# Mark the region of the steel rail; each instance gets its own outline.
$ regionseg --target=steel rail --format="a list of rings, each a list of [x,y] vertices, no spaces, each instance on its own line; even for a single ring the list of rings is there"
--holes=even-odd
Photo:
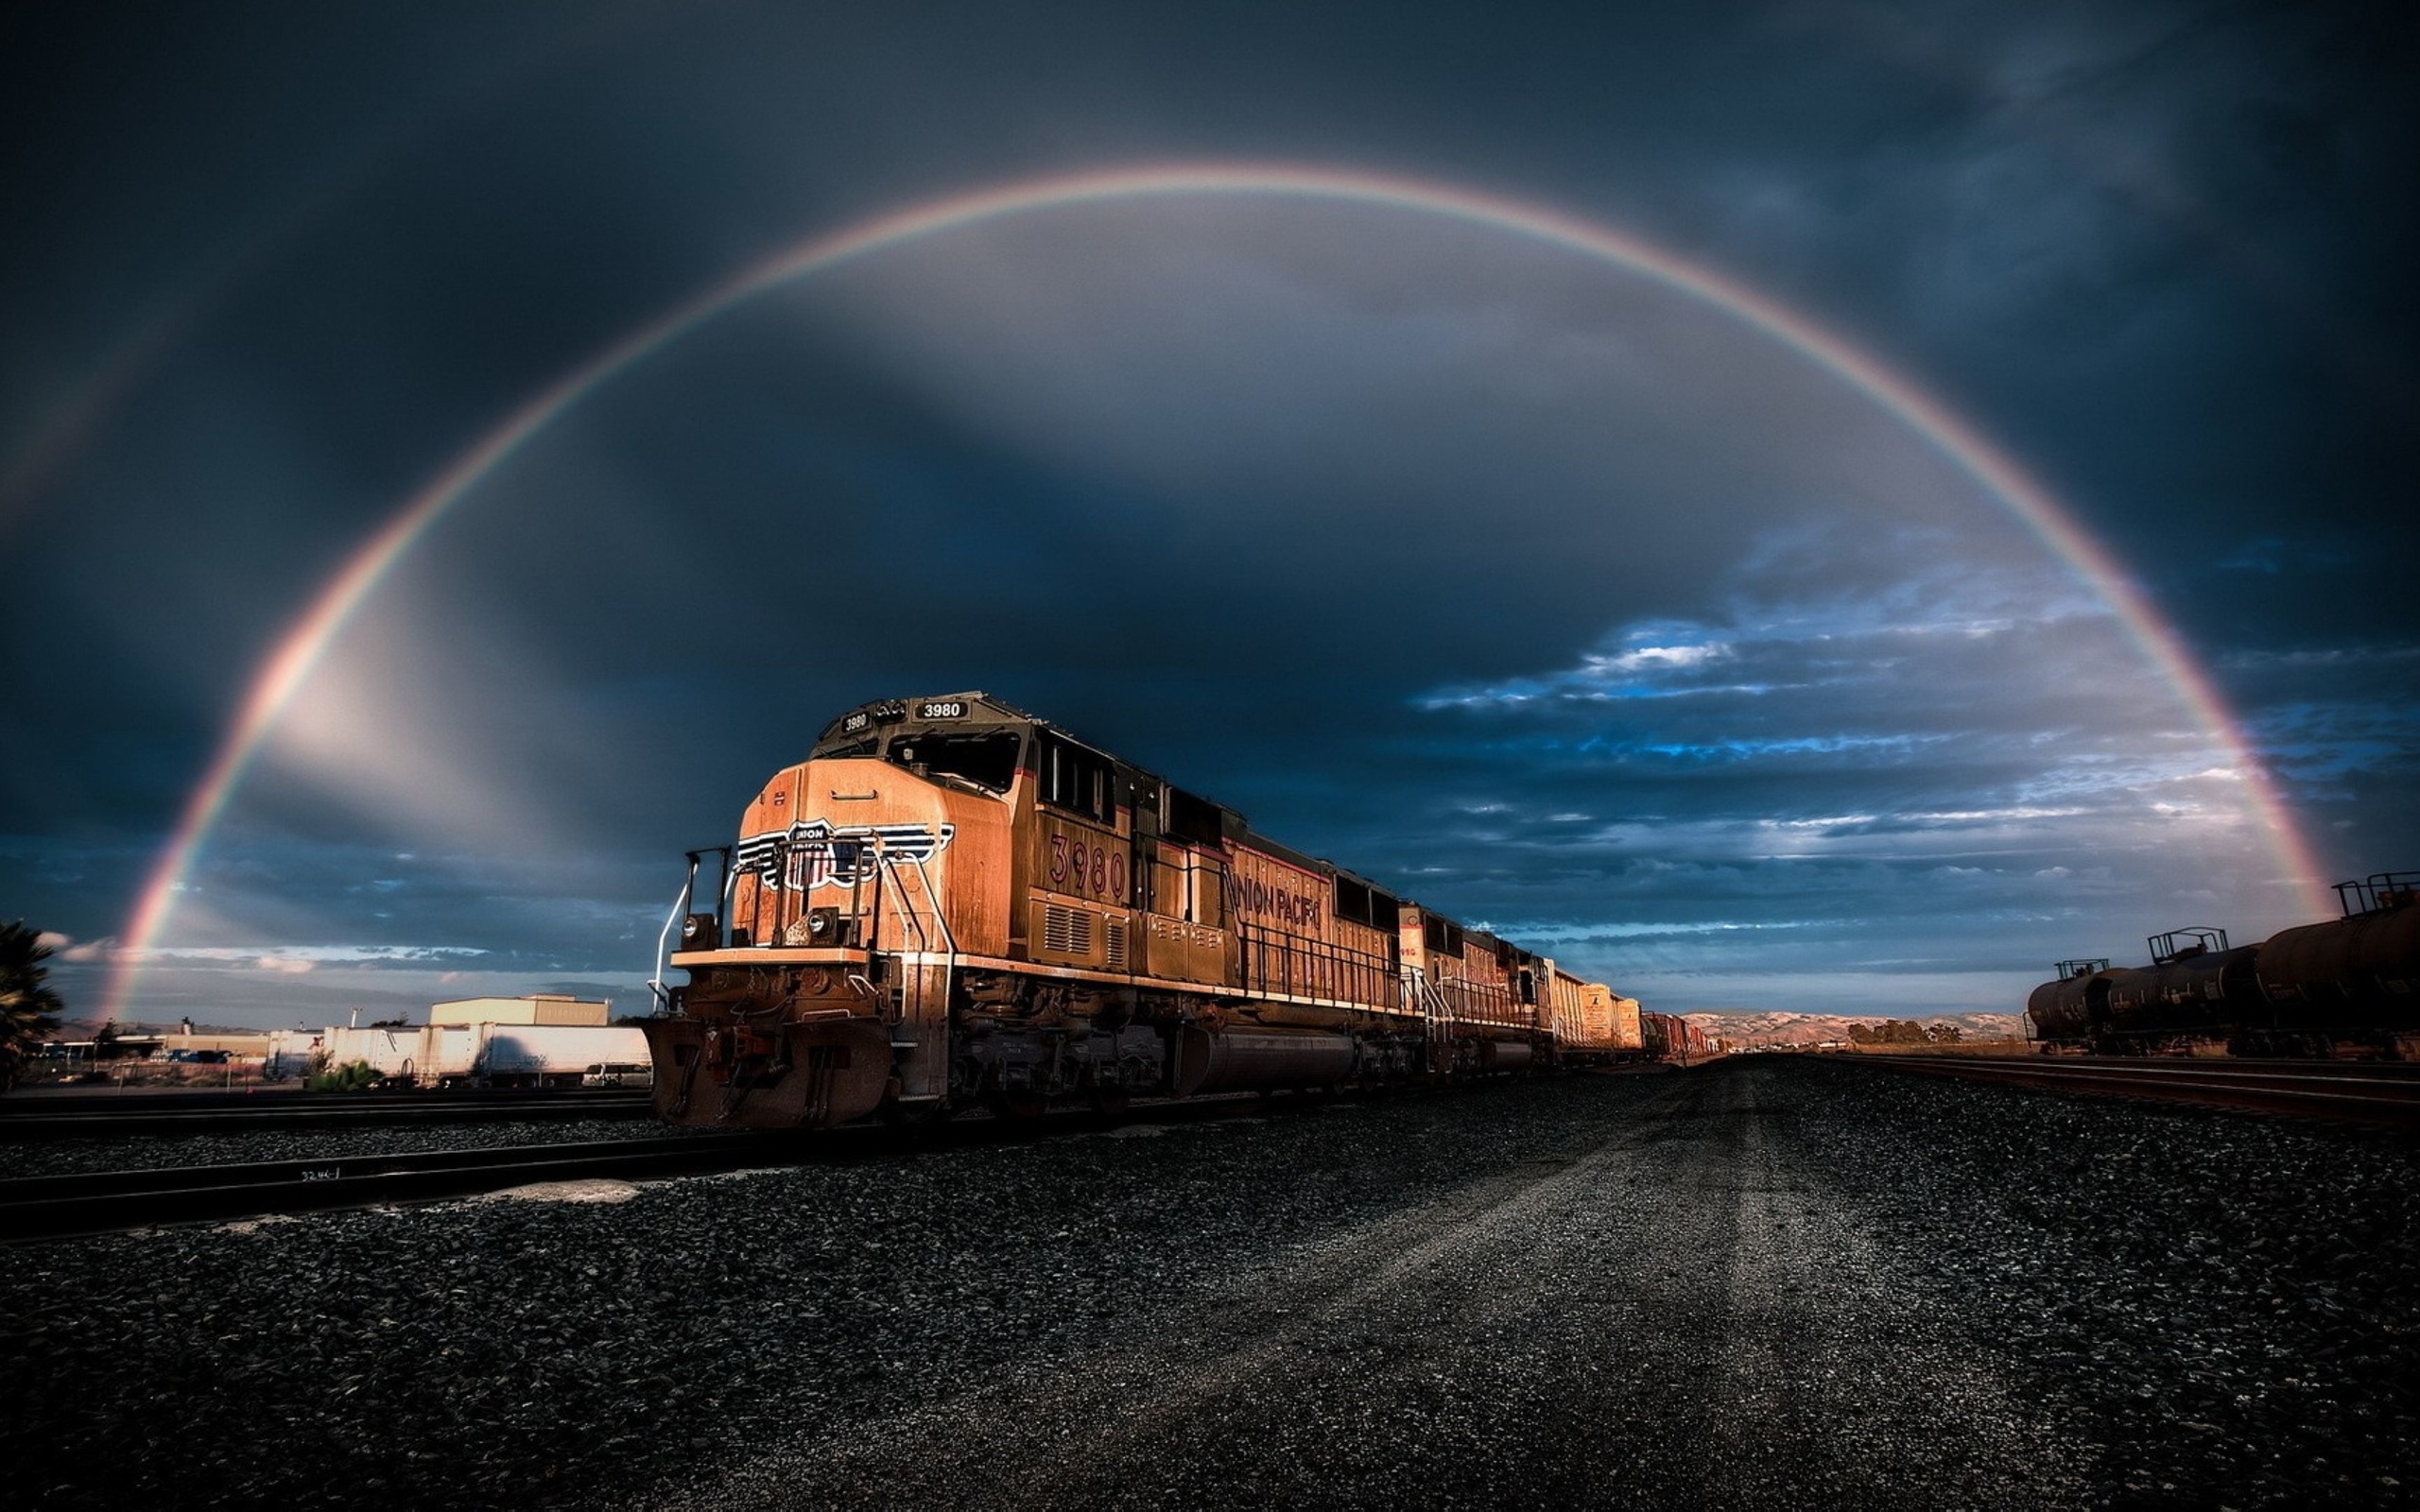
[[[24,1177],[0,1181],[0,1235],[9,1242],[55,1239],[157,1226],[465,1197],[535,1183],[600,1178],[633,1179],[785,1163],[787,1140],[749,1134],[706,1134],[669,1139],[600,1142]]]
[[[0,1101],[0,1119],[60,1112],[104,1111],[135,1108],[218,1108],[322,1105],[360,1106],[453,1104],[464,1105],[591,1101],[623,1098],[646,1091],[644,1088],[600,1087],[397,1089],[315,1093],[289,1083],[232,1089],[130,1088],[124,1091],[24,1089]]]
[[[971,1145],[1017,1143],[1139,1123],[1173,1124],[1278,1110],[1314,1101],[1304,1096],[1271,1100],[1249,1093],[1141,1105],[1113,1117],[1072,1109],[1034,1118],[977,1118],[918,1126],[858,1125],[827,1130],[706,1132],[671,1137],[87,1173],[0,1179],[0,1244],[43,1241],[173,1225],[468,1197],[536,1183],[589,1179],[631,1180],[858,1160]]]
[[[2388,1062],[2319,1062],[2090,1059],[1871,1055],[1852,1058],[1913,1074],[1975,1080],[2073,1094],[2175,1101],[2237,1111],[2252,1111],[2420,1130],[2420,1067]]]
[[[643,1091],[587,1093],[561,1092],[524,1095],[418,1093],[366,1098],[354,1094],[271,1094],[188,1103],[182,1097],[130,1097],[56,1107],[20,1104],[0,1113],[0,1143],[127,1135],[201,1134],[265,1129],[303,1129],[510,1121],[544,1122],[589,1118],[612,1119],[647,1117],[651,1110],[650,1095]]]

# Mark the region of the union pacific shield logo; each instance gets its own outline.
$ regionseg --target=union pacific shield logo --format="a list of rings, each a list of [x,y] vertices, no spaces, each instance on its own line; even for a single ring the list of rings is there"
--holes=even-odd
[[[735,869],[753,876],[767,888],[804,892],[821,886],[852,887],[884,857],[909,863],[925,861],[949,847],[955,828],[947,823],[930,827],[911,823],[836,827],[821,818],[795,822],[786,829],[743,838],[736,848]]]

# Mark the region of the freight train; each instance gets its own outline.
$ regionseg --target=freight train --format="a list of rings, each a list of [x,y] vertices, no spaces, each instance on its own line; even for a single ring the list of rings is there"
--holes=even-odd
[[[2231,948],[2225,931],[2197,926],[2150,937],[2150,966],[2114,969],[2106,958],[2060,961],[2056,979],[2033,988],[2027,1010],[2032,1035],[2045,1051],[2127,1055],[2217,1053],[2256,1057],[2349,1057],[2420,1059],[2420,872],[2391,872],[2336,885],[2343,917],[2282,932],[2256,945]]]
[[[736,845],[688,853],[688,879],[658,942],[657,1015],[646,1022],[660,1116],[691,1125],[819,1128],[870,1115],[919,1121],[977,1105],[1017,1115],[1072,1103],[1113,1108],[1133,1096],[1411,1085],[1645,1056],[1639,1004],[1515,945],[1400,897],[1376,882],[1260,835],[1240,816],[980,692],[868,703],[831,722],[802,763],[778,772],[746,809]],[[666,968],[687,972],[685,986],[665,987]]]

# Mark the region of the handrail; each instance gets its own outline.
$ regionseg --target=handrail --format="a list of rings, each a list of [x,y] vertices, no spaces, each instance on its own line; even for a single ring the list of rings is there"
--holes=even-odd
[[[1238,921],[1235,928],[1241,949],[1242,985],[1245,989],[1353,1004],[1385,1012],[1397,998],[1383,986],[1393,982],[1396,967],[1387,955]]]
[[[1537,1016],[1534,1005],[1516,1003],[1509,987],[1499,987],[1459,976],[1430,976],[1417,968],[1406,968],[1407,975],[1417,982],[1417,991],[1435,998],[1443,1007],[1450,1022],[1484,1023],[1511,1027],[1535,1027]]]
[[[925,902],[931,912],[931,923],[946,949],[941,985],[942,1005],[945,1015],[953,990],[959,948],[922,853],[893,854],[876,838],[873,843],[876,877],[876,908],[878,912],[882,874],[900,877],[897,909],[921,954],[930,954],[933,940],[906,888],[902,866],[912,867],[924,891]],[[902,1000],[902,1016],[921,1023],[927,1016],[927,967],[920,965],[910,973],[908,989],[914,993],[914,1012],[909,1015],[908,1003]]]
[[[1402,973],[1402,985],[1408,996],[1410,1009],[1422,1015],[1425,1037],[1433,1041],[1449,1038],[1454,1020],[1453,1005],[1441,994],[1423,970],[1415,966],[1406,966]]]
[[[717,848],[721,859],[721,881],[718,891],[718,922],[717,943],[718,947],[726,943],[735,901],[738,871],[733,847]]]
[[[700,860],[700,852],[690,852],[687,878],[659,936],[654,966],[648,984],[658,1014],[667,1012],[670,1006],[668,992],[663,981],[663,975],[668,961],[668,947],[674,929],[686,913],[693,899]]]
[[[933,919],[942,936],[943,942],[954,964],[959,949],[943,908],[932,883],[922,853],[909,853],[906,859],[915,868],[933,911]]]

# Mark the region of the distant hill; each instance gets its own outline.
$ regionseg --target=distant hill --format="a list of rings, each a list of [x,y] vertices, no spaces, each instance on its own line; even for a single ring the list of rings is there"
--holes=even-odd
[[[93,1040],[105,1020],[71,1016],[62,1020],[60,1028],[53,1038],[68,1041],[80,1041]],[[180,1033],[182,1026],[176,1020],[164,1022],[135,1022],[118,1023],[118,1032],[125,1037],[149,1037]],[[192,1032],[204,1036],[255,1035],[267,1032],[258,1027],[232,1026],[197,1022]]]
[[[2022,1039],[2024,1019],[2018,1014],[1968,1013],[1927,1016],[1907,1015],[1843,1016],[1784,1012],[1709,1011],[1684,1015],[1710,1037],[1772,1044],[1811,1044],[1848,1040],[1851,1024],[1877,1025],[1892,1018],[1929,1024],[1943,1022],[1958,1025],[1962,1041]]]

